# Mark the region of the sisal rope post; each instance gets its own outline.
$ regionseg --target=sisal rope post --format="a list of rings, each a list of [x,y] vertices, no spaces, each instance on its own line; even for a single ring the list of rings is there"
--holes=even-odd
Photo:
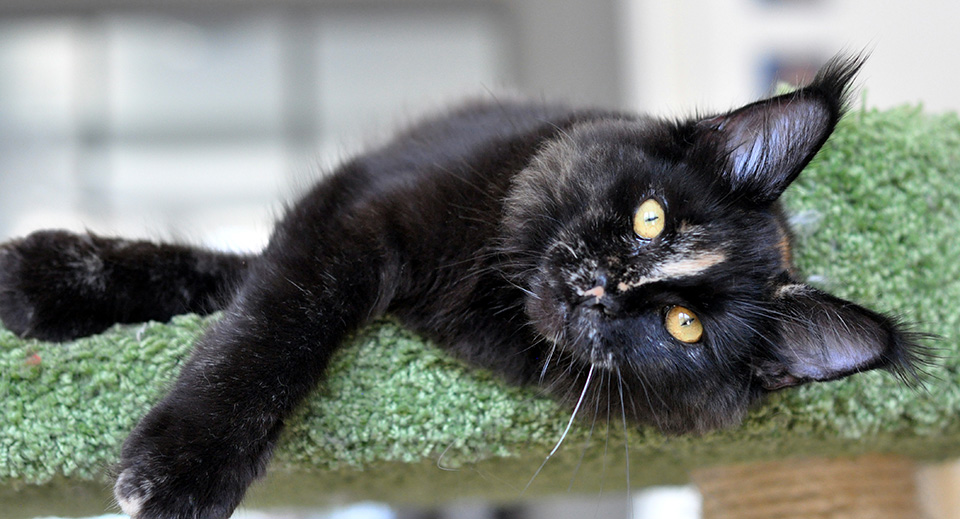
[[[870,455],[858,458],[827,459],[823,458],[787,460],[698,469],[690,475],[703,497],[703,519],[768,519],[791,518],[818,519],[917,519],[923,517],[919,503],[916,480],[917,465],[913,460],[895,456]]]

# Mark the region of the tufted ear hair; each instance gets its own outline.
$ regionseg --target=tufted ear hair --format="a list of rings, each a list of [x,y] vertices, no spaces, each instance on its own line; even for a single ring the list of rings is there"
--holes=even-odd
[[[815,155],[833,131],[843,112],[850,85],[863,62],[863,57],[847,58],[837,56],[822,67],[809,85],[791,93],[752,103],[728,113],[702,120],[697,123],[700,139],[704,139],[721,154],[725,164],[722,173],[734,192],[742,193],[759,203],[768,203],[777,199]]]
[[[917,381],[919,368],[928,356],[926,349],[917,342],[923,335],[905,331],[896,320],[802,284],[790,284],[779,287],[774,302],[779,318],[778,324],[779,340],[773,344],[770,357],[755,367],[755,374],[764,389],[774,390],[807,382],[832,380],[855,373],[879,368],[891,370],[907,382]]]

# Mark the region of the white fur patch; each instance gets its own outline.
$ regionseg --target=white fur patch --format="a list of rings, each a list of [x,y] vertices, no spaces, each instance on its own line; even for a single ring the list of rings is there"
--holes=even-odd
[[[805,293],[809,291],[809,287],[805,285],[801,284],[788,284],[780,287],[776,290],[775,294],[775,298],[779,299],[785,297]]]
[[[123,512],[133,518],[137,517],[142,508],[147,496],[141,495],[124,495],[123,490],[128,490],[135,487],[135,484],[129,481],[135,477],[132,472],[132,469],[127,469],[120,474],[114,487],[114,493],[118,504]]]
[[[620,282],[617,287],[621,292],[647,284],[662,281],[695,276],[718,264],[726,261],[726,254],[721,251],[710,251],[701,254],[665,262],[658,266],[649,275],[627,282]]]
[[[686,258],[671,262],[665,263],[658,268],[661,277],[668,279],[695,276],[714,266],[723,262],[726,260],[726,255],[722,252],[711,251],[691,258]]]

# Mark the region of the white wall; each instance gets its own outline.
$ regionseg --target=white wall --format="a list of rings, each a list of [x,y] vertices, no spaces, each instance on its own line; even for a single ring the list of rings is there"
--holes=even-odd
[[[956,55],[960,48],[960,3],[950,0],[907,2],[859,0],[709,0],[623,0],[623,13],[627,103],[630,107],[661,114],[688,114],[695,108],[703,110],[723,110],[759,96],[759,62],[771,53],[828,57],[842,50],[857,52],[865,48],[872,53],[859,78],[870,106],[883,107],[922,102],[928,111],[960,110],[960,65]]]

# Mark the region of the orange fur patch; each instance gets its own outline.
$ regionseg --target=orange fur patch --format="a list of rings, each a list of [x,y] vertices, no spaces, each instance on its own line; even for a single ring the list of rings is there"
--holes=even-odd
[[[789,235],[786,230],[781,227],[779,227],[781,238],[776,246],[780,253],[781,259],[781,264],[783,269],[791,273],[794,273],[792,247],[791,241]]]

